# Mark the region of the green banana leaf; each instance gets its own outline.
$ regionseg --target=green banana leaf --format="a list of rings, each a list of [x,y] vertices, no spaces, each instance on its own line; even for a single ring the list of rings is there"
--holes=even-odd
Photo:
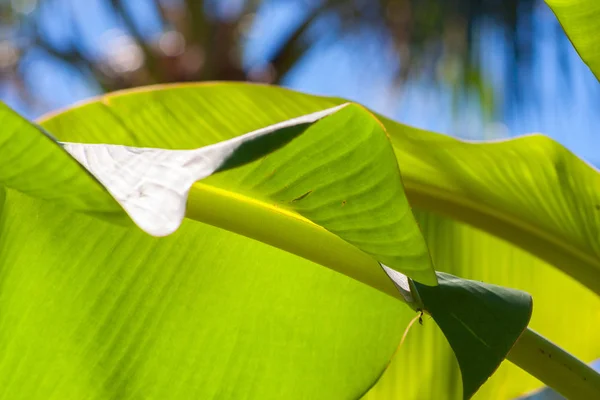
[[[400,166],[404,186],[412,206],[430,210],[476,226],[513,243],[558,267],[600,295],[600,190],[600,173],[555,142],[543,135],[531,135],[515,139],[488,143],[470,143],[403,125],[379,116],[391,140]],[[144,145],[154,147],[167,128],[172,132],[188,131],[187,148],[194,148],[195,144],[207,144],[206,138],[232,125],[223,123],[223,114],[239,115],[244,121],[235,125],[238,135],[289,119],[342,104],[344,100],[318,97],[267,86],[231,83],[194,85],[111,97],[103,102],[94,102],[47,121],[45,127],[52,132],[60,132],[61,125],[78,126],[77,131],[65,133],[64,141],[112,143],[139,147]],[[166,107],[177,109],[176,116],[166,116],[161,123],[151,124],[153,115],[167,115]],[[209,97],[213,108],[221,113],[200,113]],[[210,182],[216,186],[225,185],[219,179],[228,180],[226,173]],[[110,126],[111,132],[103,132],[98,124]],[[194,136],[189,134],[188,126],[197,126]],[[139,139],[137,131],[145,132],[143,144]]]
[[[225,139],[230,135],[239,134],[263,127],[270,124],[308,113],[321,110],[339,103],[334,100],[323,99],[292,93],[277,89],[253,86],[233,85],[224,85],[226,91],[210,89],[223,88],[221,85],[212,87],[208,86],[202,88],[203,93],[199,93],[199,88],[174,89],[155,92],[146,92],[107,99],[105,102],[99,102],[90,104],[53,118],[46,122],[45,126],[61,140],[79,142],[109,142],[139,146],[147,146],[171,148],[187,147],[186,143],[180,144],[172,137],[164,138],[164,132],[169,132],[176,138],[177,134],[202,131],[203,137],[214,135],[212,142]],[[420,132],[387,121],[385,122],[394,142],[394,133],[392,128],[396,127],[396,131],[404,130],[407,138],[411,139],[411,134],[416,132],[414,140],[419,135],[417,142],[423,138]],[[421,380],[417,382],[406,381],[406,370],[401,377],[401,381],[406,383],[402,393],[408,393],[416,383],[424,384]],[[335,388],[329,388],[318,395],[326,398],[343,386],[343,390],[348,390],[348,381]],[[237,119],[234,124],[224,116],[239,113],[241,107],[246,112],[240,123]],[[223,177],[228,173],[209,178],[211,185],[217,186],[227,181]],[[408,315],[400,310],[393,310],[400,313],[394,316],[406,323]],[[136,367],[126,363],[119,362],[117,367],[137,371]],[[433,134],[428,134],[433,141],[445,142],[446,138]],[[126,375],[120,371],[111,376],[113,380],[125,379]],[[17,196],[12,202],[13,208],[16,201],[20,207],[28,203]],[[157,115],[168,115],[164,120],[151,122]],[[422,165],[414,163],[418,167],[411,170],[417,175]],[[121,347],[114,345],[113,350],[128,349],[127,344]],[[104,362],[114,361],[114,354],[111,354]],[[405,181],[412,176],[406,174],[403,168],[403,177]],[[127,387],[128,383],[119,382],[119,388]],[[428,141],[423,141],[422,150],[429,145]],[[413,180],[413,195],[418,192]],[[133,307],[127,301],[123,300],[125,307]],[[145,380],[132,382],[141,386]],[[210,111],[216,109],[221,111],[213,115]],[[153,368],[144,371],[145,374],[151,374]],[[131,340],[131,335],[124,334],[126,340]],[[199,110],[210,110],[209,112],[199,114]],[[403,159],[399,155],[399,163],[403,166]],[[451,380],[452,384],[456,387],[457,379]],[[295,390],[293,384],[285,390]],[[9,196],[15,196],[15,192],[8,191]],[[277,114],[273,113],[269,114],[267,111],[277,110]],[[206,105],[207,99],[211,99],[210,106]],[[236,129],[244,129],[239,132],[231,132]],[[82,236],[84,230],[80,230],[78,236]],[[388,358],[391,347],[387,346]],[[231,99],[235,99],[236,104],[231,104]],[[44,215],[40,211],[33,215]],[[468,194],[458,193],[465,198]],[[207,379],[206,384],[208,389],[210,383]],[[199,142],[189,147],[197,147]],[[296,299],[288,299],[291,304]],[[184,226],[188,224],[192,222],[185,221]],[[13,222],[13,227],[20,225]],[[173,339],[174,335],[170,335],[169,340]],[[109,390],[116,390],[112,385]],[[72,218],[83,218],[77,215]],[[397,331],[394,340],[398,339]],[[431,180],[431,176],[423,175]],[[60,231],[56,236],[61,237]],[[590,172],[584,169],[585,174]],[[385,343],[378,344],[384,347]],[[342,375],[344,371],[338,370]],[[575,159],[575,164],[580,161]],[[311,196],[306,196],[307,201]],[[42,276],[48,275],[47,271]],[[140,137],[144,137],[140,143]],[[411,151],[410,147],[405,151]],[[63,294],[63,298],[69,296]],[[349,326],[341,324],[337,326]],[[193,140],[199,139],[200,135]],[[5,202],[10,205],[11,201]],[[362,379],[361,384],[366,382]],[[91,373],[90,376],[97,376]],[[123,310],[118,309],[118,313]],[[449,393],[447,389],[444,393]],[[391,316],[387,315],[384,319]],[[398,145],[396,149],[398,154]],[[544,330],[540,331],[545,334]]]
[[[409,274],[424,278],[431,265],[423,240],[406,202],[394,154],[381,124],[360,106],[344,105],[297,118],[195,150],[173,150],[62,142],[61,147],[35,126],[26,124],[20,117],[5,108],[2,116],[8,131],[8,139],[0,149],[4,171],[10,175],[4,185],[27,193],[32,191],[45,200],[55,188],[61,189],[79,172],[94,189],[100,188],[102,201],[108,191],[140,228],[158,237],[172,233],[181,222],[185,208],[185,198],[192,184],[215,173],[236,168],[253,161],[261,161],[248,171],[238,170],[227,181],[224,199],[235,200],[225,207],[215,198],[200,207],[198,198],[189,208],[216,214],[220,208],[228,214],[246,204],[267,201],[290,207],[380,260]],[[498,329],[489,329],[473,341],[468,335],[456,343],[468,344],[458,348],[457,356],[468,361],[462,365],[464,383],[470,387],[463,396],[468,399],[497,367],[527,324],[531,304],[512,301],[502,305],[507,309]],[[262,220],[251,221],[259,214],[253,210],[233,221],[239,228],[241,220],[268,227],[271,236],[285,237],[290,242],[304,242],[307,238],[298,238],[299,230],[292,229],[287,233],[269,220],[279,221],[284,208],[271,208]],[[482,339],[493,343],[493,354],[473,359],[464,350]],[[79,190],[67,202],[89,204],[87,212],[98,212],[93,201],[94,190],[87,192]],[[455,278],[450,285],[443,286],[463,296],[472,296],[471,287]],[[58,166],[50,175],[38,165],[40,161],[56,159]],[[449,336],[461,331],[473,321],[467,320],[456,327],[445,324]],[[461,308],[474,315],[468,302],[462,301],[451,311],[461,314]],[[520,309],[528,316],[525,320],[516,321],[509,317]],[[309,196],[313,202],[300,208],[297,204]],[[313,252],[323,245],[311,238]],[[297,138],[291,148],[281,148],[293,138]],[[511,290],[497,288],[490,292],[501,294]],[[264,155],[276,149],[280,150],[265,160]],[[64,150],[80,162],[75,164]],[[297,197],[290,195],[306,191],[310,187],[309,191]],[[473,330],[481,331],[480,326],[474,323]],[[89,172],[100,182],[90,180]],[[484,318],[490,313],[487,309],[482,313]],[[383,271],[373,263],[378,274]],[[345,257],[353,256],[347,250]],[[33,158],[30,149],[36,150]],[[433,307],[435,296],[430,299]]]
[[[101,181],[142,229],[156,236],[172,233],[185,214],[185,195],[195,181],[203,180],[193,190],[195,198],[206,192],[214,197],[215,189],[221,189],[225,201],[231,201],[233,209],[260,202],[274,209],[272,215],[254,223],[271,232],[271,236],[281,236],[274,227],[283,212],[292,211],[352,244],[382,263],[428,285],[437,285],[436,277],[423,239],[404,194],[395,154],[382,125],[367,110],[357,105],[349,104],[296,119],[261,130],[193,150],[127,148],[122,146],[92,145],[67,143],[64,147]],[[230,214],[229,208],[219,207],[220,201],[200,207],[195,201],[190,204],[190,213],[203,212]],[[278,137],[288,141],[295,136],[293,143],[263,158],[271,148],[265,141],[273,140],[279,148]],[[160,205],[161,214],[150,211],[156,203]],[[376,274],[383,276],[381,268],[373,262]],[[288,237],[298,236],[301,232],[287,232]],[[194,140],[182,135],[181,142]],[[247,164],[258,159],[258,164]],[[247,215],[250,220],[257,216]]]
[[[588,66],[598,79],[600,79],[600,46],[597,41],[600,36],[600,3],[595,0],[545,0],[556,16],[579,55]]]
[[[187,219],[179,231],[166,238],[154,239],[133,226],[120,226],[70,210],[70,205],[87,205],[92,212],[123,213],[109,206],[115,202],[83,167],[72,160],[65,150],[74,151],[74,143],[64,143],[64,149],[5,108],[0,116],[5,133],[0,152],[3,201],[0,225],[0,309],[2,345],[0,399],[73,398],[127,399],[144,398],[359,398],[381,374],[400,338],[402,318],[397,300],[315,264],[259,242]],[[281,150],[269,158],[287,178],[269,186],[278,196],[264,197],[299,204],[292,184],[298,181],[315,187],[311,200],[334,200],[336,207],[346,207],[354,212],[343,216],[322,207],[329,222],[324,225],[340,229],[365,214],[359,204],[370,205],[378,194],[390,192],[385,203],[394,214],[388,215],[382,229],[390,229],[389,219],[397,214],[406,215],[396,223],[411,224],[424,250],[423,240],[401,190],[399,173],[392,148],[380,125],[365,109],[350,105],[323,122],[330,126],[343,126],[350,135],[334,150],[310,163],[301,155],[317,143],[320,150],[336,129],[304,130],[301,141],[294,141],[295,161]],[[350,174],[346,177],[347,205],[326,190],[339,179],[339,161],[353,162],[375,186],[368,191],[354,191],[364,178]],[[402,240],[408,240],[410,251],[396,254],[418,255],[411,265],[419,265],[419,249],[409,229],[402,229]],[[330,169],[333,173],[305,173],[293,180],[292,164]],[[236,167],[228,177],[246,181],[256,175],[257,164],[249,164],[250,170]],[[77,155],[91,167],[102,154],[89,147]],[[213,170],[239,166],[235,150]],[[377,262],[365,255],[371,267],[395,289]],[[121,177],[130,178],[135,165],[120,164]],[[51,196],[55,189],[68,189],[75,184],[70,196]],[[374,167],[390,172],[376,177],[369,170]],[[106,185],[119,201],[119,186]],[[220,204],[211,204],[207,211],[215,214]],[[378,213],[371,211],[369,222],[377,221]],[[270,227],[268,219],[252,222]],[[205,162],[207,151],[195,155]],[[107,177],[92,167],[101,181]],[[147,151],[135,151],[133,156],[144,156]],[[279,185],[289,183],[288,194]],[[91,192],[80,189],[82,180]],[[119,160],[116,149],[107,149]],[[268,165],[263,158],[257,167]],[[324,215],[312,213],[317,221]],[[278,236],[291,236],[283,230]]]
[[[344,276],[270,246],[204,224],[186,220],[178,232],[166,238],[153,239],[136,228],[127,228],[44,204],[9,189],[4,206],[2,220],[0,321],[2,350],[0,361],[0,399],[96,399],[283,398],[357,398],[380,376],[400,338],[408,308],[396,300]]]

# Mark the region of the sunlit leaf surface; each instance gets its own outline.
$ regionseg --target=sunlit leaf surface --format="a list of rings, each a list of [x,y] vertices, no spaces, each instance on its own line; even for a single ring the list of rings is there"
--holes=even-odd
[[[555,14],[572,43],[582,59],[589,67],[599,80],[600,78],[600,47],[599,43],[600,33],[600,3],[596,0],[545,0]]]
[[[0,224],[0,303],[5,351],[0,359],[0,369],[5,371],[0,391],[7,398],[79,398],[83,392],[99,398],[187,398],[195,396],[225,398],[357,398],[373,384],[393,352],[412,313],[399,302],[334,272],[266,245],[187,219],[179,232],[165,239],[151,239],[135,228],[120,227],[35,200],[8,189]],[[458,217],[543,255],[543,244],[560,267],[576,265],[569,272],[591,287],[598,274],[598,215],[592,212],[598,196],[598,173],[547,138],[532,137],[498,144],[473,145],[383,120],[393,143],[411,204]],[[61,141],[179,149],[197,148],[342,103],[268,87],[227,84],[147,91],[105,98],[47,120],[43,125]],[[526,290],[534,295],[533,328],[588,361],[600,353],[594,341],[598,304],[596,297],[557,271],[512,246],[469,227],[424,213],[420,222],[438,269],[462,276]],[[461,398],[460,375],[451,351],[431,320],[416,327],[368,398],[431,398],[425,394]],[[505,366],[477,393],[512,396],[535,387],[537,382],[512,366]],[[256,181],[234,180],[234,173],[260,171],[252,165],[211,177],[192,188],[191,203],[207,184],[219,190],[260,188]],[[298,213],[312,197],[298,187],[298,193],[289,193]],[[285,158],[267,157],[268,162],[285,167]],[[33,379],[44,384],[18,391]],[[578,326],[577,342],[573,341],[572,325]],[[560,185],[563,176],[569,176],[570,185]],[[578,298],[575,312],[570,301]]]
[[[0,398],[12,399],[85,398],[112,399],[267,398],[357,398],[369,388],[382,373],[397,346],[407,309],[394,298],[298,257],[259,242],[194,221],[186,220],[180,230],[165,239],[152,238],[134,226],[120,226],[70,210],[69,198],[49,203],[47,194],[83,174],[89,186],[106,198],[106,192],[58,146],[37,131],[44,153],[64,163],[64,173],[49,174],[43,169],[30,171],[28,147],[10,148],[25,136],[15,137],[23,122],[17,117],[4,119],[5,127],[17,121],[2,150],[12,157],[3,158],[2,177],[13,184],[6,190],[0,222],[0,340],[3,349],[0,359]],[[392,169],[389,202],[396,214],[402,214],[392,206],[400,199],[412,219],[406,200],[400,194],[399,174],[393,151],[380,126],[367,111],[356,106],[359,114],[338,114],[342,120],[330,121],[331,126],[345,125],[361,141],[379,137],[369,150]],[[357,166],[368,165],[366,155],[352,140],[346,140],[331,157],[318,157],[312,165],[335,169],[337,157],[346,155]],[[236,168],[222,182],[245,186],[239,182],[253,177],[264,184],[264,177],[253,172],[257,166],[249,164],[250,169]],[[318,190],[326,191],[338,174],[324,172],[316,182],[314,199],[327,200]],[[164,137],[172,140],[181,135],[181,146],[198,147],[209,143],[195,142],[185,130],[172,130]],[[18,191],[26,187],[24,171],[46,179],[33,183],[30,197]],[[360,217],[361,207],[352,206],[353,199],[372,196],[374,191],[355,194],[349,191],[346,205]],[[116,132],[123,125],[98,122],[109,132]],[[96,195],[77,190],[73,198],[85,200]],[[271,184],[271,190],[296,181],[287,178]],[[60,130],[52,130],[61,141],[74,139]],[[336,218],[330,210],[328,217],[342,228],[345,217]],[[269,159],[284,170],[286,157]],[[140,146],[170,147],[168,143],[150,142]],[[296,199],[293,191],[278,197],[284,201]],[[374,260],[371,265],[383,278],[388,279]],[[222,140],[232,133],[218,126]],[[331,196],[337,208],[346,206]],[[363,177],[346,177],[358,183]],[[413,218],[413,230],[421,237]],[[311,140],[297,144],[311,146]],[[64,131],[77,132],[77,126]],[[301,166],[311,165],[308,158]]]

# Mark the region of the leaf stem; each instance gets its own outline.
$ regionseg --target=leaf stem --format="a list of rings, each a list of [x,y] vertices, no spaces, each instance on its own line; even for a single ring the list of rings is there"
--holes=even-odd
[[[524,331],[507,356],[507,359],[561,394],[569,399],[574,400],[600,399],[600,374],[583,362],[535,332],[529,328]]]
[[[271,204],[203,183],[196,182],[189,191],[186,216],[197,221],[209,224],[262,242],[299,256],[336,271],[400,300],[404,300],[402,295],[375,259],[332,233],[306,219],[275,204]]]

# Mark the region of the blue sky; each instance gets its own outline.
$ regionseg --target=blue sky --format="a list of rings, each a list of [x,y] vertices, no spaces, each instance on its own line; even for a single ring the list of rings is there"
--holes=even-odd
[[[392,89],[393,72],[397,65],[396,57],[390,52],[390,45],[366,34],[358,35],[333,43],[323,43],[314,47],[307,56],[289,75],[284,83],[288,87],[311,93],[340,96],[360,102],[384,114],[411,125],[468,139],[495,138],[538,132],[545,133],[563,144],[583,158],[600,166],[600,135],[596,128],[599,122],[600,84],[570,46],[564,54],[560,53],[553,36],[557,25],[551,12],[543,4],[536,12],[535,32],[537,43],[532,73],[523,90],[528,100],[487,120],[483,120],[481,111],[475,102],[462,104],[459,113],[453,113],[450,91],[446,88],[433,87],[429,82],[412,82],[399,91]],[[82,79],[79,75],[42,57],[34,57],[28,76],[40,97],[51,101],[41,110],[32,110],[19,102],[13,94],[6,90],[0,90],[0,98],[30,118],[37,117],[41,112],[63,107],[98,94],[98,88]],[[250,34],[244,60],[246,64],[260,63],[292,25],[301,19],[304,9],[291,2],[268,2],[269,6],[263,7]],[[76,18],[82,21],[79,42],[92,54],[100,51],[103,42],[99,40],[107,30],[116,28],[109,10],[104,8],[104,0],[64,0],[65,4],[70,2]],[[480,39],[484,50],[483,61],[488,79],[492,82],[500,99],[509,95],[502,68],[503,41],[496,30],[482,30]],[[134,0],[129,3],[137,8],[135,15],[145,35],[150,37],[158,33],[162,27],[148,0]],[[46,31],[56,43],[64,42],[70,33],[67,24],[53,12],[44,17]],[[314,33],[327,37],[326,30],[335,29],[335,20],[321,22],[322,30]],[[215,2],[214,12],[223,13],[222,2]],[[561,72],[561,63],[570,66],[567,76]]]

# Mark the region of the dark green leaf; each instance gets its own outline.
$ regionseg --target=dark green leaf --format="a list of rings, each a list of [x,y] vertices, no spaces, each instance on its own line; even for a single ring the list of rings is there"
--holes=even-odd
[[[455,354],[460,367],[463,385],[463,399],[470,399],[478,389],[493,373],[504,359],[518,338],[528,325],[532,311],[532,299],[527,293],[490,284],[459,278],[449,274],[438,272],[439,286],[431,287],[416,283],[417,289],[425,308],[443,331]]]

